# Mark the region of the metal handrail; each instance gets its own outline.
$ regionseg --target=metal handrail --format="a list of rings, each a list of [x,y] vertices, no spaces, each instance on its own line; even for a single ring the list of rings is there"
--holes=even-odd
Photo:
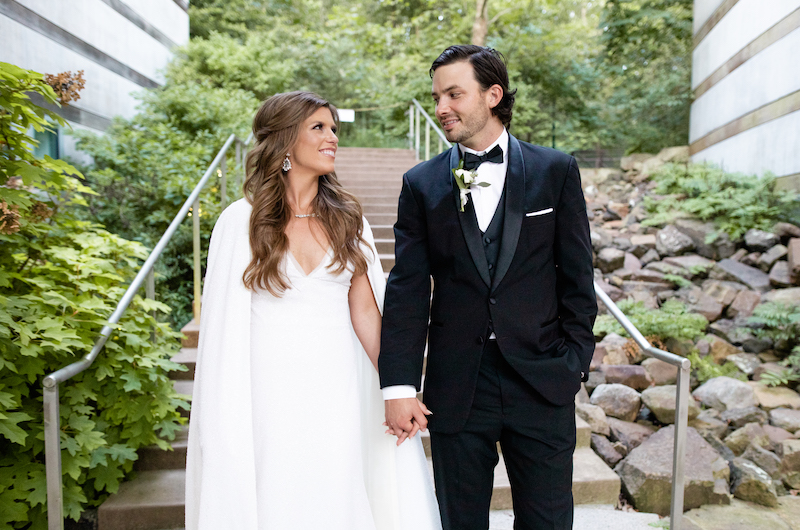
[[[424,117],[426,122],[425,135],[425,160],[430,159],[430,132],[432,128],[438,136],[438,151],[442,152],[442,146],[451,147],[451,143],[447,139],[443,132],[422,106],[418,100],[412,98],[409,110],[409,137],[410,147],[415,150],[416,159],[420,160],[420,116]]]
[[[670,530],[681,530],[684,501],[685,451],[688,426],[688,417],[691,362],[686,358],[653,347],[603,290],[595,280],[594,285],[596,294],[611,313],[647,356],[651,356],[677,367],[678,371],[676,394],[675,424],[673,458],[672,489],[670,516]]]
[[[243,156],[242,146],[248,144],[252,138],[252,134],[243,142],[232,133],[228,138],[163,235],[152,251],[117,305],[108,322],[103,328],[91,351],[80,360],[45,376],[43,383],[45,455],[47,494],[48,530],[63,530],[63,493],[60,439],[59,384],[86,370],[98,356],[109,336],[142,285],[146,280],[151,283],[153,266],[192,207],[195,231],[198,235],[195,239],[195,264],[199,263],[199,194],[219,166],[222,180],[221,193],[226,193],[225,157],[232,143],[237,142],[237,159]],[[195,308],[199,311],[199,294],[196,295]],[[195,276],[196,282],[200,266],[196,266]],[[226,200],[223,194],[223,208]],[[199,286],[195,286],[195,294]]]

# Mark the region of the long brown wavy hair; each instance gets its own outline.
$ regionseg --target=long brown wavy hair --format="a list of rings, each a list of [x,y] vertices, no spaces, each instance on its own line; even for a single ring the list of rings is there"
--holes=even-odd
[[[243,279],[246,287],[252,290],[265,289],[275,296],[279,296],[291,286],[280,265],[290,246],[285,230],[293,214],[286,198],[288,180],[282,166],[285,157],[297,141],[301,124],[319,108],[324,107],[330,110],[334,119],[338,124],[338,116],[335,106],[313,93],[296,91],[277,94],[267,99],[256,113],[253,124],[254,146],[247,156],[244,195],[252,207],[249,234],[252,260],[244,272]],[[334,254],[330,269],[338,275],[350,264],[355,275],[365,274],[367,268],[367,259],[360,245],[366,243],[363,237],[362,208],[357,198],[343,188],[334,173],[318,176],[318,192],[311,205],[327,236]]]

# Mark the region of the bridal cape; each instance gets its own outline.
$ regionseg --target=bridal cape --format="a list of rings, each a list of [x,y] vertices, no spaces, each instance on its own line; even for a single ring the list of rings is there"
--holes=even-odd
[[[253,403],[251,379],[251,291],[244,286],[242,276],[251,259],[248,231],[251,205],[243,199],[234,203],[222,213],[212,233],[203,296],[203,307],[188,445],[186,481],[186,530],[274,530],[259,527],[253,418],[255,408],[270,405]],[[319,433],[322,444],[325,436],[360,435],[361,439],[364,484],[376,530],[441,530],[441,524],[426,461],[419,435],[396,448],[396,437],[384,433],[384,406],[377,374],[350,326],[358,353],[358,383],[361,420],[360,433]],[[383,309],[385,281],[369,224],[364,218],[364,239],[368,242],[367,257],[372,259],[367,273],[379,310]]]

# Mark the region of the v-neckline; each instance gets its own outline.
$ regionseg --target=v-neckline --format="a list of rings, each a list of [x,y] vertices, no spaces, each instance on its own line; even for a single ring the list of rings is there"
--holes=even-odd
[[[305,271],[290,249],[287,249],[287,253],[291,261],[296,269],[302,276],[306,278],[312,275],[324,265],[326,261],[330,256],[330,246],[325,252],[325,254],[316,267],[307,273]]]

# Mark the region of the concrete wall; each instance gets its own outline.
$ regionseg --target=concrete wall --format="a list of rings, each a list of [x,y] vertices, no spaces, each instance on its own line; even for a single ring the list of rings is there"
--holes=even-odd
[[[0,0],[0,33],[3,37],[0,49],[0,60],[40,72],[54,74],[66,71],[84,70],[85,87],[79,100],[57,111],[77,128],[103,132],[116,114],[130,119],[135,113],[137,101],[133,97],[133,93],[159,86],[164,82],[163,71],[173,54],[173,49],[189,41],[188,2],[182,0]],[[74,140],[61,138],[62,155],[75,157]]]
[[[691,109],[690,132],[690,152],[694,161],[712,161],[730,171],[760,174],[771,172],[781,178],[785,185],[800,186],[800,0],[694,0],[694,40],[692,82],[695,98]]]

